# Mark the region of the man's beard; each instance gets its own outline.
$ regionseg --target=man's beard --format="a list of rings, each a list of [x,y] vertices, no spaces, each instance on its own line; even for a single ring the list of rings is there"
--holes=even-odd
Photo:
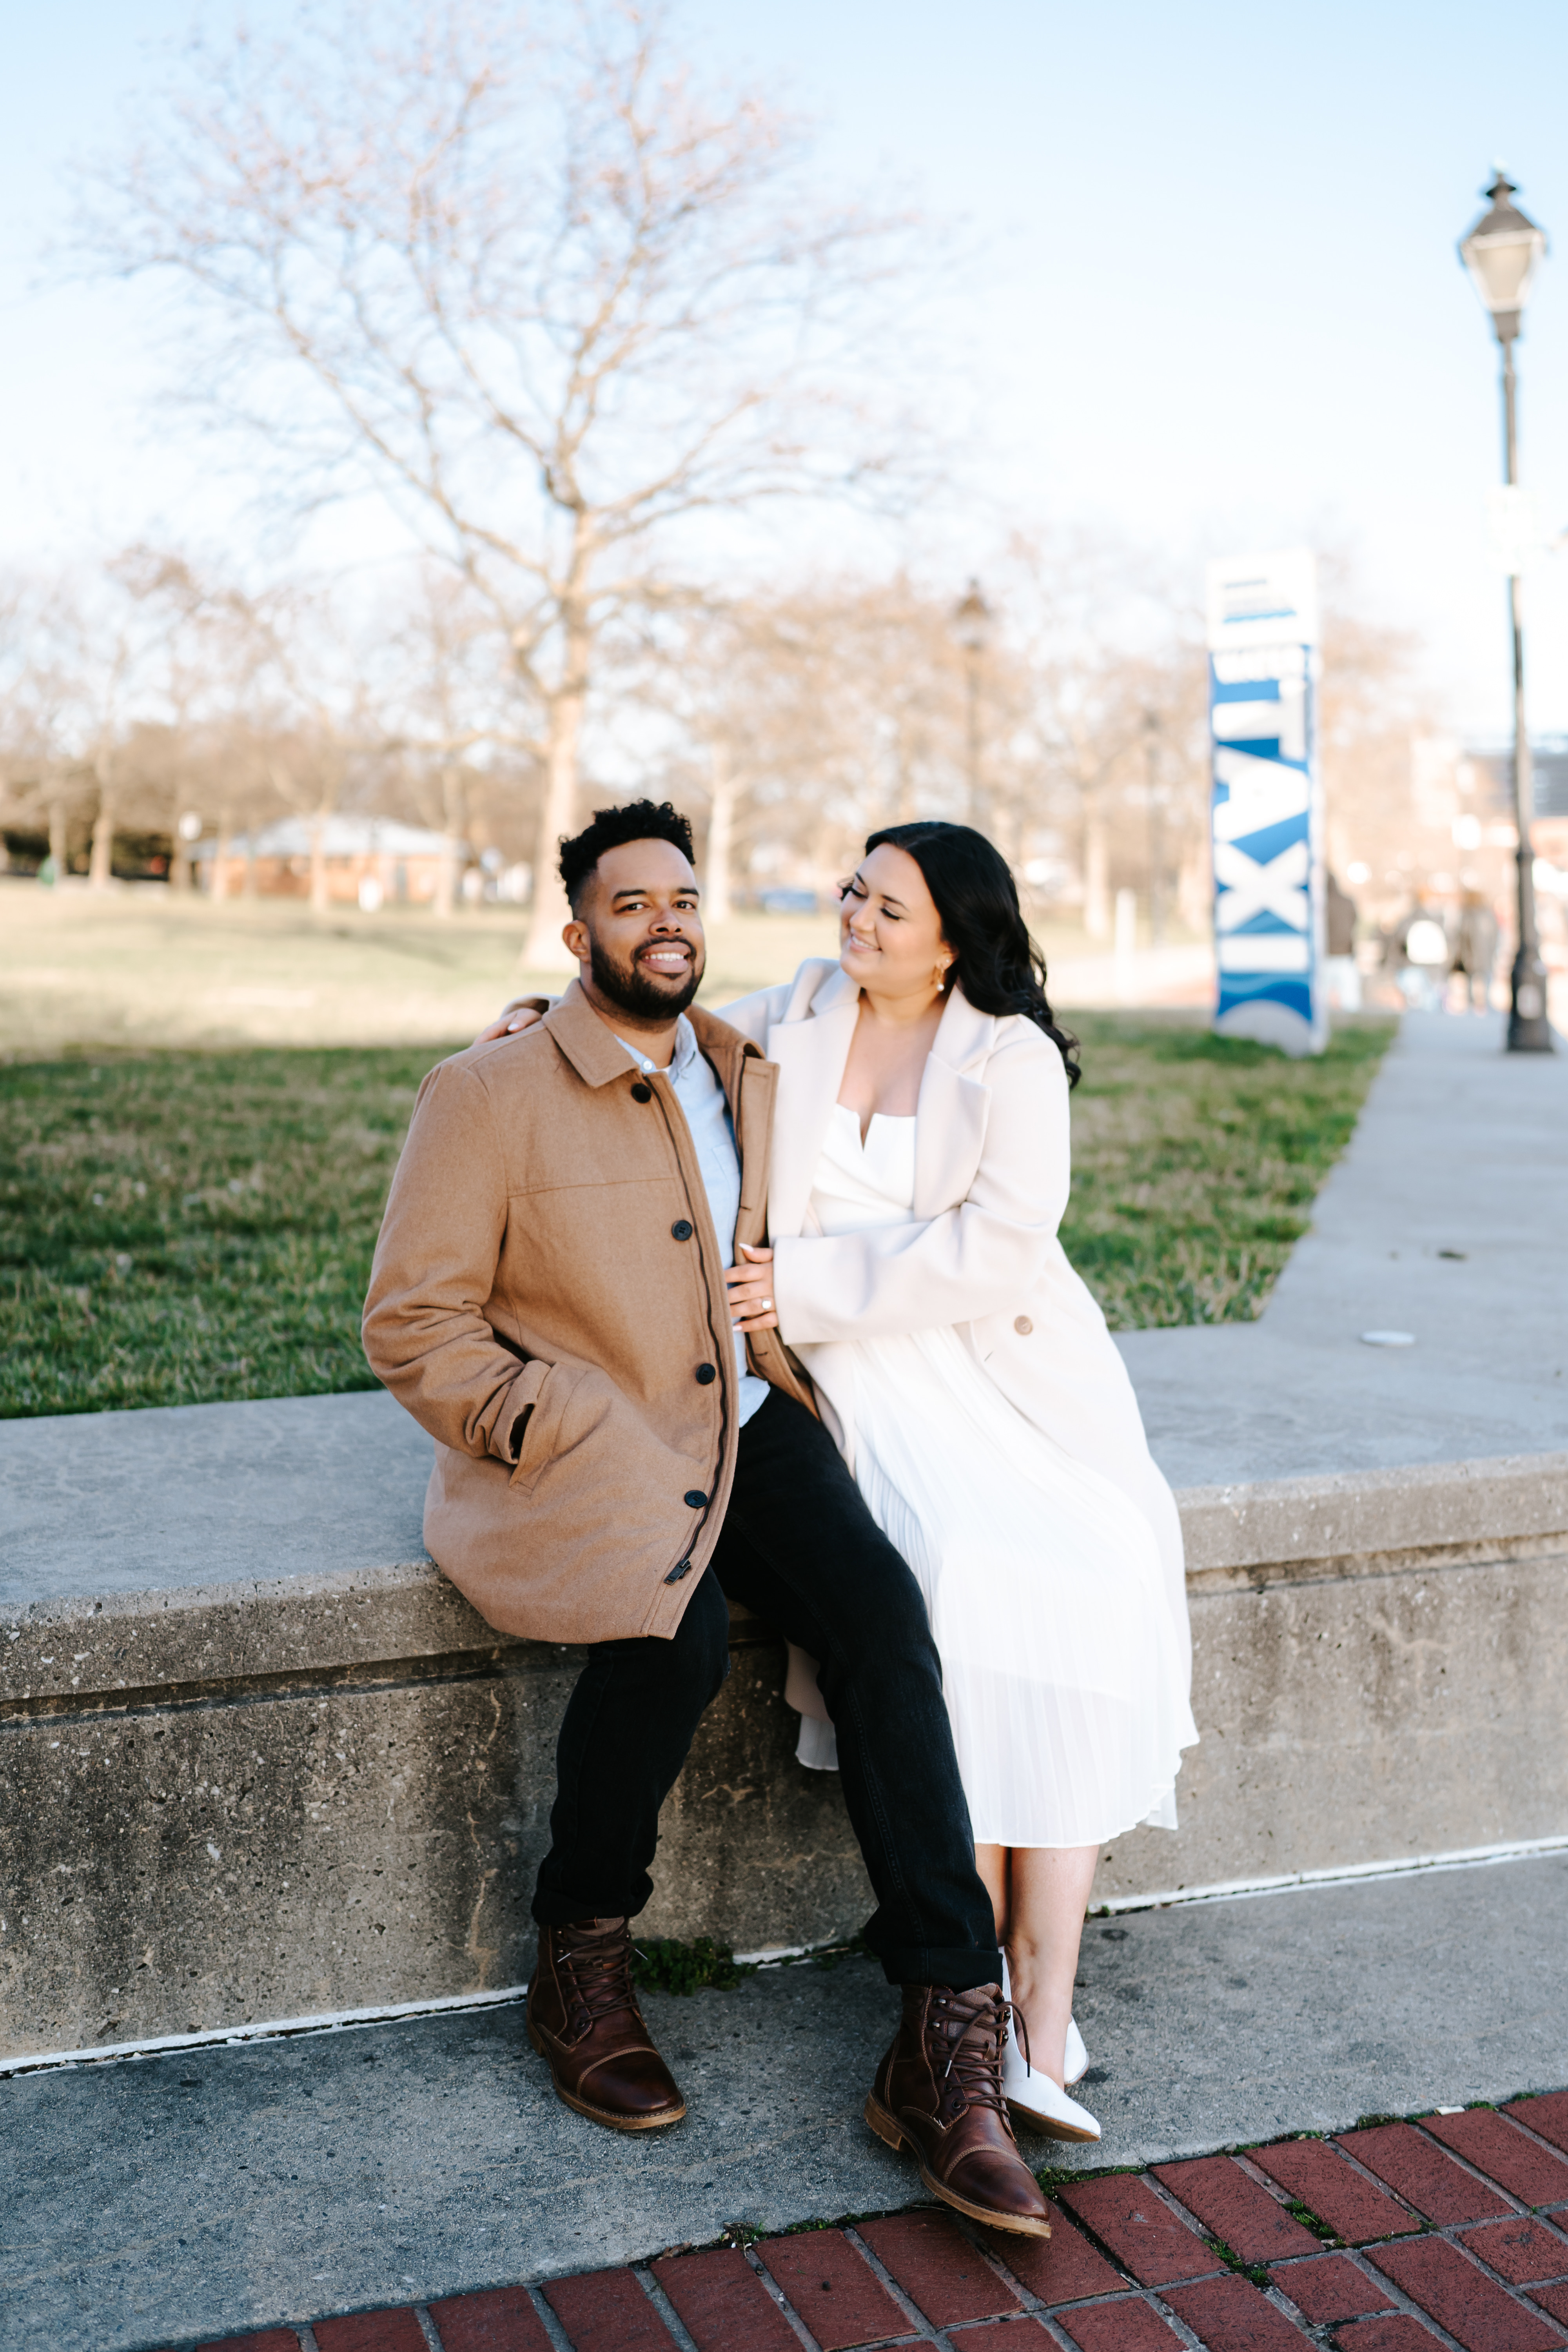
[[[673,992],[646,978],[634,959],[628,966],[616,962],[597,938],[590,934],[590,959],[592,977],[597,989],[608,1001],[626,1013],[648,1021],[670,1020],[685,1011],[694,999],[703,976],[703,958],[691,942],[691,967],[684,986]]]

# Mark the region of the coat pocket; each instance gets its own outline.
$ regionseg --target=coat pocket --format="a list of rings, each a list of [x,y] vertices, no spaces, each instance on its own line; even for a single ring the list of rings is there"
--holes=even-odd
[[[566,1424],[574,1395],[590,1375],[590,1367],[555,1362],[544,1367],[529,1414],[510,1486],[513,1491],[526,1494],[569,1444]],[[538,1359],[531,1360],[527,1370],[531,1373],[538,1368]]]

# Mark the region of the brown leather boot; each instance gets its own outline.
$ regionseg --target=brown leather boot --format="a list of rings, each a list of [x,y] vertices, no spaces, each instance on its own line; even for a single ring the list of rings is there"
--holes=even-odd
[[[1008,2010],[995,1984],[966,1990],[907,1984],[900,2028],[877,2074],[865,2108],[866,2120],[877,2136],[896,2151],[907,2148],[920,2158],[921,2181],[931,2193],[975,2221],[1023,2234],[1049,2238],[1048,2203],[1017,2149],[1002,2088],[1002,2053]]]
[[[646,2131],[679,2122],[686,2113],[684,2099],[652,2042],[637,2004],[630,1976],[631,1937],[626,1918],[589,1918],[563,1927],[541,1927],[537,1959],[527,1995],[527,2026],[534,2048],[548,2060],[556,2094],[570,2108],[596,2123],[623,2131]]]

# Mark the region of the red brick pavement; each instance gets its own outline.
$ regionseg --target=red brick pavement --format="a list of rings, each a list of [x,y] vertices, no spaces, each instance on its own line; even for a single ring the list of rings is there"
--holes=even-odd
[[[1478,2221],[1510,2211],[1510,2200],[1477,2179],[1422,2132],[1405,2123],[1342,2135],[1337,2144],[1393,2189],[1426,2219],[1442,2225]]]
[[[1335,2324],[1396,2308],[1388,2294],[1375,2277],[1343,2254],[1328,2253],[1273,2269],[1270,2281],[1301,2313],[1313,2326]]]
[[[864,2223],[858,2233],[896,2283],[930,2321],[938,2327],[999,2315],[1020,2309],[1020,2298],[946,2213],[926,2212],[887,2217]]]
[[[1502,2111],[1563,2152],[1568,2154],[1568,2090],[1542,2096],[1511,2102]]]
[[[1424,2237],[1412,2242],[1391,2242],[1373,2251],[1368,2258],[1415,2303],[1452,2334],[1468,2352],[1546,2352],[1563,2339],[1543,2317],[1531,2317],[1517,2297],[1491,2280],[1457,2247],[1439,2237]]]
[[[1568,2202],[1568,2162],[1534,2140],[1508,2117],[1486,2107],[1450,2116],[1437,2116],[1423,2120],[1423,2127],[1521,2202],[1533,2207]]]
[[[1295,2254],[1312,2254],[1318,2251],[1318,2240],[1291,2216],[1274,2193],[1247,2174],[1228,2158],[1217,2157],[1152,2167],[1153,2175],[1201,2223],[1247,2263],[1263,2263]]]
[[[1400,2313],[1387,2317],[1371,2318],[1338,2331],[1334,2339],[1340,2352],[1432,2352],[1438,2339],[1416,2319]]]
[[[700,2352],[798,2352],[798,2341],[783,2314],[739,2249],[720,2249],[661,2259],[652,2265],[652,2273]]]
[[[869,2346],[930,2346],[958,2352],[1173,2352],[1194,2342],[1211,2352],[1299,2352],[1331,2340],[1339,2352],[1568,2352],[1568,2093],[1362,2130],[1076,2180],[1060,2189],[1049,2242],[978,2230],[933,2207],[544,2282],[315,2322],[318,2352],[859,2352]],[[290,2326],[196,2348],[196,2352],[309,2352],[310,2340]]]
[[[1299,2139],[1256,2149],[1252,2158],[1263,2171],[1349,2243],[1358,2244],[1419,2229],[1419,2222],[1344,2159],[1331,2145],[1319,2140]]]
[[[495,2291],[468,2294],[429,2305],[429,2314],[446,2352],[552,2352],[548,2334],[525,2288],[520,2285]]]

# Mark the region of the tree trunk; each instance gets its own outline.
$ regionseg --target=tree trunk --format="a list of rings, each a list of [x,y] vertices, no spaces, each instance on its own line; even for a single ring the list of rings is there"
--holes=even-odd
[[[99,806],[92,835],[89,880],[89,888],[97,891],[107,890],[112,884],[112,853],[114,824],[113,802],[107,789],[100,788]]]
[[[313,914],[324,916],[329,910],[328,876],[324,844],[327,813],[323,811],[309,821],[310,872],[310,904]]]
[[[578,625],[569,635],[564,684],[550,701],[545,788],[535,845],[531,919],[521,966],[538,972],[568,971],[574,968],[561,935],[571,911],[556,864],[559,838],[576,830],[578,754],[587,674],[588,635],[585,625]]]
[[[461,773],[457,762],[448,762],[442,771],[443,824],[447,845],[437,870],[432,912],[438,919],[450,919],[457,911],[461,839],[464,829],[464,795]]]
[[[1110,929],[1109,886],[1109,840],[1104,815],[1097,802],[1091,800],[1086,812],[1084,834],[1084,927],[1090,939],[1105,939]]]
[[[1213,913],[1213,888],[1208,843],[1201,837],[1184,856],[1178,871],[1177,905],[1181,919],[1188,929],[1201,935],[1211,927]]]
[[[231,814],[226,810],[220,812],[212,866],[211,898],[215,903],[224,901],[228,896],[228,865],[231,845]]]
[[[705,921],[717,924],[730,919],[734,809],[737,794],[727,746],[720,744],[713,749],[710,791],[710,816],[706,848],[703,910]]]

